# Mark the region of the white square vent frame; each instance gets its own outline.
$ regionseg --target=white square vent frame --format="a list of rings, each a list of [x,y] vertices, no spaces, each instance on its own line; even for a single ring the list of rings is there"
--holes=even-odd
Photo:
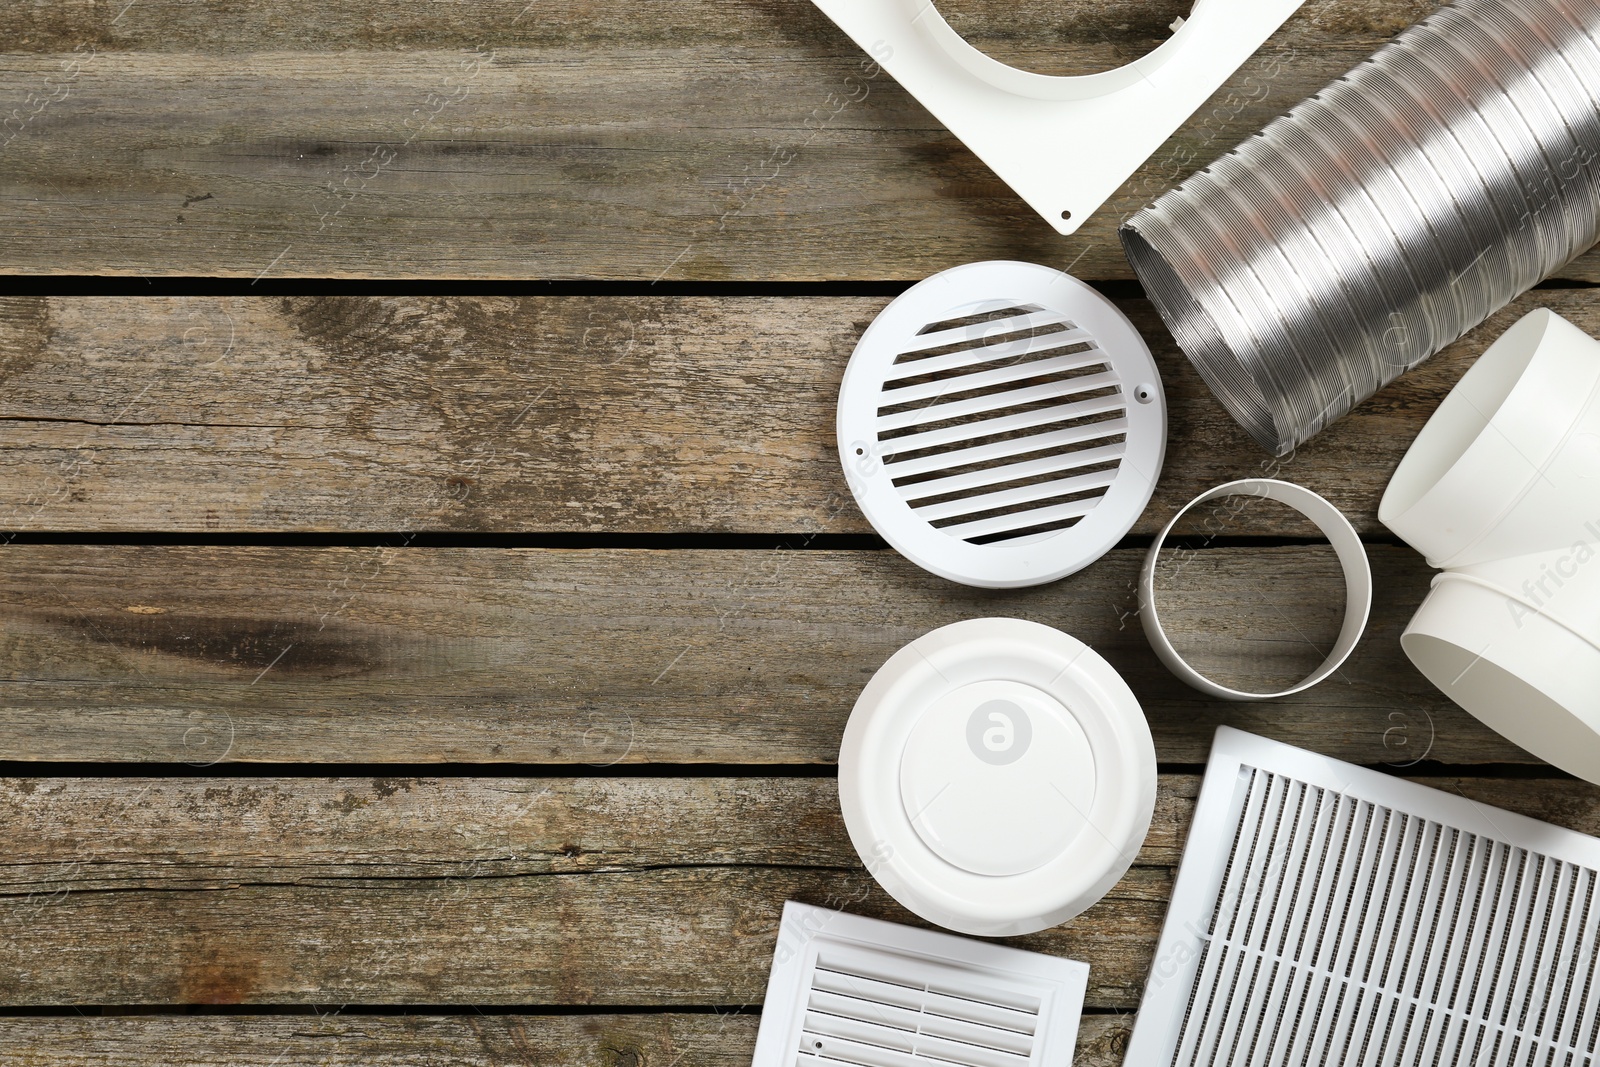
[[[1595,1063],[1600,945],[1600,840],[1224,727],[1218,732],[1153,967],[1125,1062],[1150,1067],[1210,1065],[1477,1065],[1581,1067]]]
[[[814,0],[815,4],[1061,234],[1071,234],[1302,5],[1300,0],[1194,0],[1189,17],[1173,22],[1173,35],[1147,54],[1119,68],[1086,75],[1058,77],[1038,74],[1002,64],[965,41],[944,19],[933,0]]]
[[[752,1067],[1047,1067],[1065,1067],[1073,1056],[1089,969],[1082,963],[790,902],[785,904]]]

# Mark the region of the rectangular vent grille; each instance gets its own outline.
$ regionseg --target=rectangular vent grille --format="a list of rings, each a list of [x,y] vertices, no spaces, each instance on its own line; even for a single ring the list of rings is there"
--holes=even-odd
[[[754,1067],[1054,1067],[1071,1062],[1089,970],[1082,963],[789,902],[785,908],[757,1040]]]
[[[1127,418],[1122,384],[1092,335],[1060,315],[1032,305],[1019,305],[967,318],[928,325],[899,356],[880,394],[876,426],[885,472],[916,514],[953,537],[979,544],[1044,537],[1075,524],[1092,511],[1115,478],[1126,448]]]
[[[1593,840],[1352,766],[1348,775],[1303,774],[1255,758],[1220,767],[1215,752],[1201,802],[1211,810],[1189,846],[1128,1061],[1200,1065],[1440,1065],[1473,1064],[1586,1067],[1595,1061],[1600,991],[1595,988],[1600,916]],[[1196,849],[1212,872],[1203,888],[1184,876]],[[1188,995],[1172,981],[1174,959],[1193,960]],[[1170,1033],[1171,1054],[1153,1056],[1161,1032]],[[1233,780],[1214,784],[1213,777],[1233,770]],[[1258,747],[1293,750],[1248,738]]]
[[[836,949],[820,951],[814,971],[795,1063],[803,1067],[840,1062],[868,1067],[909,1067],[923,1059],[972,1067],[1024,1067],[1030,1061],[1040,1005],[1039,998],[988,986],[940,965],[882,955],[866,958]]]

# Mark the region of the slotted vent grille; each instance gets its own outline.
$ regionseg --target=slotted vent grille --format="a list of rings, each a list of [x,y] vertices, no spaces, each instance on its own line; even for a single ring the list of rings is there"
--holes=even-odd
[[[1171,1063],[1185,1067],[1228,1064],[1429,1065],[1478,1064],[1577,1067],[1594,1063],[1597,1033],[1596,965],[1600,915],[1594,868],[1278,773],[1241,765],[1239,816],[1209,923],[1199,941],[1199,961]]]
[[[786,902],[751,1067],[1054,1067],[1071,1062],[1089,969],[1079,962],[790,902]]]
[[[800,1067],[842,1063],[873,1067],[931,1067],[931,1061],[968,1067],[1026,1067],[1032,1054],[1041,1004],[1038,997],[984,983],[958,971],[926,960],[911,960],[887,954],[871,956],[825,948],[817,955],[795,1062]]]
[[[877,532],[906,557],[944,578],[982,587],[1018,587],[1056,580],[1089,565],[1133,527],[1152,493],[1164,459],[1167,414],[1156,365],[1143,338],[1125,314],[1103,294],[1063,272],[1037,264],[993,260],[954,267],[924,280],[891,301],[861,334],[842,377],[835,423],[839,456],[850,491]]]
[[[1075,524],[1094,509],[1116,478],[1125,453],[1128,424],[1124,384],[1094,336],[1062,313],[1033,304],[997,302],[1005,306],[923,326],[896,355],[883,383],[876,412],[877,451],[895,488],[917,516],[952,537],[975,544],[1045,538]]]

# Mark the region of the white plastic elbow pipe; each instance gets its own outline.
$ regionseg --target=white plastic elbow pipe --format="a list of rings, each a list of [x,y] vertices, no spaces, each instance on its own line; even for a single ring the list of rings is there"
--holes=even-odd
[[[1380,520],[1442,570],[1400,640],[1409,659],[1445,694],[1486,724],[1531,753],[1590,782],[1600,783],[1600,343],[1547,308],[1528,313],[1503,334],[1464,376],[1415,439],[1388,486],[1379,509]]]

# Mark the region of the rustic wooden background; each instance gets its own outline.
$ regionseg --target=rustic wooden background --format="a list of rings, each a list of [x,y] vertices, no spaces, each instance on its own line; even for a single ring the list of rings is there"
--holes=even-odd
[[[1312,0],[1080,233],[1057,237],[804,0],[21,0],[0,11],[0,748],[0,1063],[736,1065],[749,1062],[782,900],[793,898],[913,922],[869,881],[842,831],[831,764],[855,693],[892,650],[934,625],[991,613],[1043,620],[1087,640],[1122,670],[1149,711],[1163,772],[1157,821],[1136,866],[1106,900],[1074,922],[1016,942],[1093,966],[1078,1064],[1120,1063],[1214,726],[1229,723],[1584,830],[1600,832],[1600,793],[1538,764],[1446,702],[1404,661],[1396,641],[1430,574],[1374,517],[1382,486],[1420,424],[1491,337],[1530,306],[1547,305],[1600,334],[1594,252],[1284,461],[1271,461],[1237,431],[1184,363],[1140,294],[1113,235],[1117,220],[1341,72],[1435,5],[1431,0]],[[894,293],[934,270],[992,256],[1040,260],[1100,283],[1151,337],[1172,403],[1169,463],[1151,509],[1124,545],[1085,573],[1041,589],[991,594],[932,579],[882,547],[851,503],[830,444],[835,387],[857,334]],[[1178,686],[1153,660],[1134,619],[1133,573],[1151,534],[1180,503],[1211,483],[1273,473],[1322,491],[1367,536],[1379,590],[1367,639],[1337,679],[1280,703],[1226,707]],[[1289,680],[1338,627],[1340,584],[1331,551],[1285,513],[1260,507],[1203,539],[1173,593],[1172,623],[1196,661],[1242,684]],[[1178,0],[949,0],[940,7],[981,48],[1045,73],[1100,70],[1145,51],[1188,5]]]

